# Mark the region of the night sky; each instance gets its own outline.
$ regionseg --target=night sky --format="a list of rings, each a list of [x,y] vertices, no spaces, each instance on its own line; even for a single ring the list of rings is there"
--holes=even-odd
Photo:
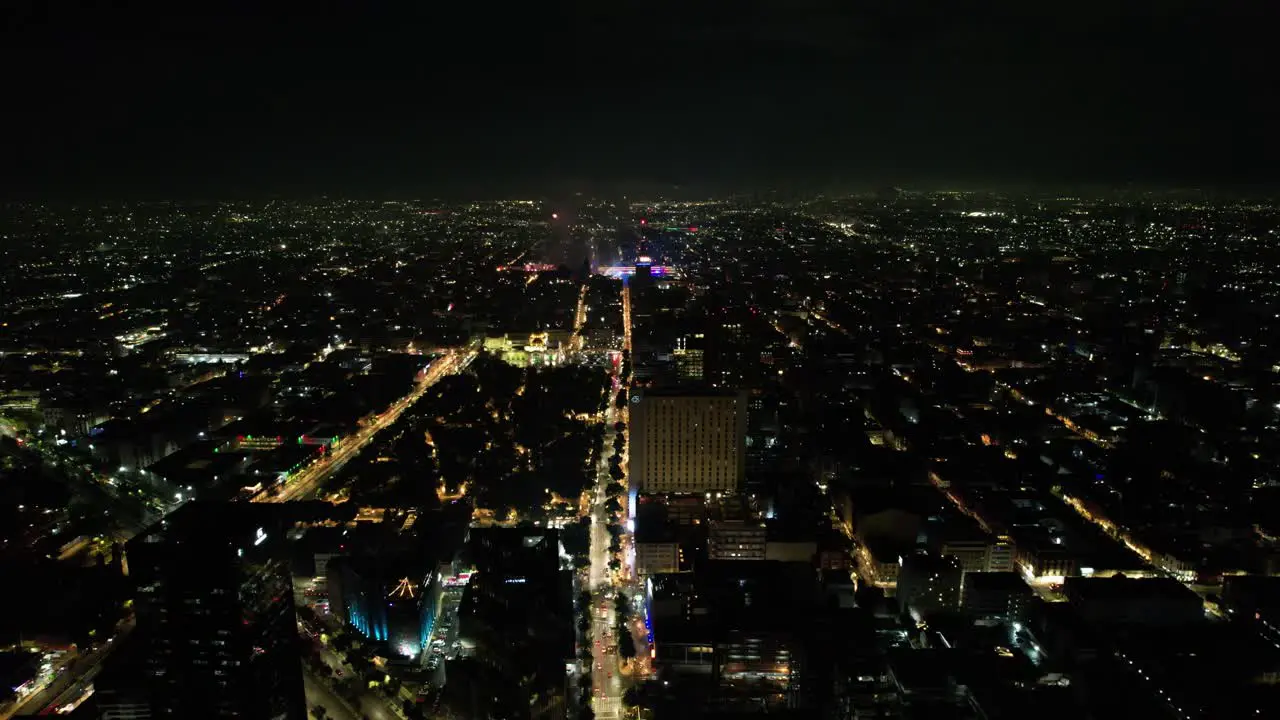
[[[1274,182],[1277,84],[1267,43],[1277,13],[1264,2],[991,3],[831,0],[743,2],[422,3],[414,13],[241,13],[218,3],[172,15],[47,10],[43,1],[3,9],[5,155],[0,188],[16,197],[239,197],[327,193],[376,196],[541,194],[569,190],[610,191],[682,186],[687,192],[856,189],[890,184],[925,187],[1075,183],[1178,185],[1256,184]]]

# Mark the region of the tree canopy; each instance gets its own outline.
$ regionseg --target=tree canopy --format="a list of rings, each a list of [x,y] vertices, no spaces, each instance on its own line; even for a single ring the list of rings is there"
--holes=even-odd
[[[510,510],[535,517],[554,495],[572,504],[594,481],[593,463],[603,452],[603,428],[588,419],[606,403],[611,380],[602,369],[577,366],[520,369],[484,353],[473,362],[467,372],[445,377],[428,389],[372,451],[363,453],[344,470],[354,499],[391,505],[426,507],[436,504],[437,491],[442,489],[447,496],[464,494],[478,505],[504,515]]]

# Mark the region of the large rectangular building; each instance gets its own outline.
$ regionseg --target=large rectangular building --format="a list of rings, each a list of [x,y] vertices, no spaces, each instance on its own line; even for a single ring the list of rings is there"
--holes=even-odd
[[[1035,601],[1036,595],[1019,572],[965,572],[962,583],[961,607],[967,613],[976,617],[1000,617],[1012,620],[1025,620],[1029,609]]]
[[[747,411],[745,394],[731,392],[636,390],[631,397],[631,425],[630,474],[644,493],[687,493],[734,492],[741,486],[745,470],[745,446]]]
[[[287,544],[278,505],[194,502],[186,504],[135,538],[126,546],[130,577],[136,585],[135,610],[154,717],[169,718],[217,717],[250,720],[304,720],[306,714]]]
[[[1063,591],[1069,602],[1083,620],[1091,624],[1106,625],[1116,624],[1155,627],[1197,624],[1205,621],[1203,602],[1194,592],[1178,581],[1168,577],[1144,578],[1131,578],[1118,576],[1109,578],[1067,577]]]
[[[767,552],[767,528],[763,522],[753,521],[724,520],[708,522],[708,560],[765,560]]]

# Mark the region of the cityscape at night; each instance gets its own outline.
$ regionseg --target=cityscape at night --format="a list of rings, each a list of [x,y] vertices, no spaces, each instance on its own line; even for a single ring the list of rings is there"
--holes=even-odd
[[[128,720],[732,720],[765,716],[801,720],[1206,720],[1276,717],[1280,693],[1280,210],[1257,40],[1260,16],[1229,3],[1186,23],[1151,7],[1066,14],[993,8],[961,18],[914,0],[890,7],[807,0],[718,11],[641,6],[513,8],[496,18],[299,16],[277,40],[271,20],[227,14],[204,27],[245,33],[208,51],[158,18],[97,9],[13,11],[5,19],[6,48],[51,57],[14,82],[0,195],[0,569],[8,611],[0,615],[0,719],[35,716]]]

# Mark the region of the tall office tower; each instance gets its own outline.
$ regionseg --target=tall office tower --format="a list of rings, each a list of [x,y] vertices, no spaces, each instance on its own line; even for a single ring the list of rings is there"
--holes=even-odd
[[[683,335],[677,338],[673,354],[676,364],[678,377],[683,381],[703,382],[705,378],[704,371],[704,357],[705,335],[702,331],[688,335]]]
[[[474,647],[477,667],[462,672],[479,672],[471,681],[449,669],[451,681],[457,680],[460,687],[487,687],[495,691],[487,697],[477,697],[476,689],[469,690],[473,704],[468,717],[518,717],[537,720],[564,719],[569,679],[565,665],[575,663],[575,642],[572,570],[561,569],[563,551],[558,531],[532,528],[472,528],[467,551],[475,569],[458,608],[459,630],[463,643]],[[482,705],[498,706],[488,714],[481,710]]]
[[[284,522],[276,505],[190,502],[130,541],[127,548],[130,576],[136,584],[135,608],[155,716],[163,718],[242,718],[248,720],[302,720],[306,716]]]
[[[745,471],[746,399],[744,394],[731,392],[663,390],[637,390],[631,397],[631,429],[632,437],[630,471],[643,493],[697,493],[734,491],[741,485]]]
[[[897,595],[900,601],[917,620],[936,612],[958,609],[960,602],[961,586],[964,573],[960,560],[954,557],[918,552],[901,558],[897,587]]]

